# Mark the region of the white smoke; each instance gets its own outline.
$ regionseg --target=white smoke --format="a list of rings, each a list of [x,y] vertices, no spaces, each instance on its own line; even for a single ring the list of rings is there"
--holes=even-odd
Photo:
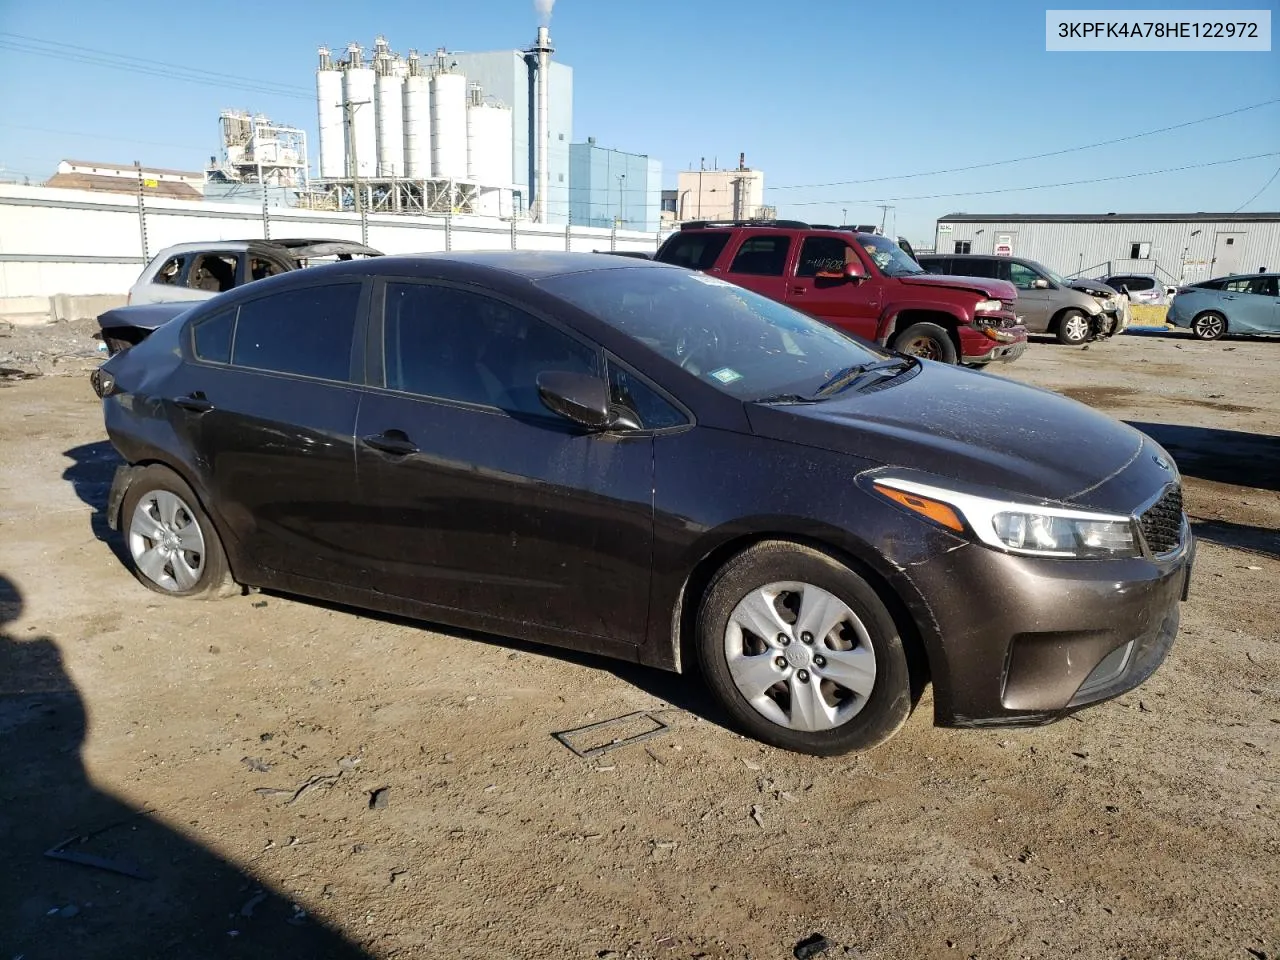
[[[549,26],[550,21],[555,0],[534,0],[535,9],[539,17],[540,25],[545,26]]]

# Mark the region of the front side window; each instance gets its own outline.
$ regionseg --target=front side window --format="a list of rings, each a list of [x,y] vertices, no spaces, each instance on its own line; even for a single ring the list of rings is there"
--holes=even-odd
[[[790,236],[776,235],[750,237],[742,242],[729,269],[730,273],[761,276],[782,276],[785,269],[790,248]]]
[[[797,277],[814,277],[819,273],[842,273],[847,262],[857,262],[856,252],[844,241],[836,237],[810,236],[803,240],[797,272]]]
[[[686,416],[641,379],[616,363],[609,363],[611,402],[628,410],[635,414],[644,429],[661,429],[688,423]]]
[[[264,257],[251,257],[249,263],[250,269],[249,274],[251,280],[259,280],[285,272],[284,268],[275,262]]]
[[[790,393],[810,395],[837,373],[850,367],[887,358],[887,354],[791,308],[735,285],[702,274],[645,267],[623,267],[556,276],[537,281],[543,289],[606,322],[646,349],[728,395],[746,401]]]
[[[655,257],[659,261],[696,270],[707,270],[714,266],[729,239],[730,234],[726,232],[694,231],[682,231],[669,239],[663,246]]]
[[[232,365],[337,381],[347,381],[350,375],[352,341],[357,321],[362,284],[353,282],[292,289],[251,300],[240,306],[232,346]]]
[[[188,285],[192,288],[217,293],[229,291],[236,286],[238,259],[235,254],[221,253],[205,253],[198,256],[189,274]]]
[[[538,395],[537,378],[541,372],[560,371],[599,375],[598,352],[539,319],[504,302],[477,293],[446,286],[392,282],[386,286],[384,317],[384,367],[387,388],[423,396],[494,407],[512,413],[533,416],[551,416]]]
[[[1251,293],[1258,295],[1273,297],[1277,296],[1277,289],[1278,285],[1276,277],[1261,277],[1255,279],[1250,289]]]
[[[1041,279],[1038,273],[1025,265],[1015,262],[1008,262],[1009,280],[1018,290],[1028,290],[1034,288],[1035,281]]]

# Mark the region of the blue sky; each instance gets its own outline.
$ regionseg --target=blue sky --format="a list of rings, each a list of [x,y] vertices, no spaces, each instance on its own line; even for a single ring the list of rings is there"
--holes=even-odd
[[[575,68],[574,139],[657,156],[671,186],[677,170],[700,162],[734,165],[740,151],[766,175],[766,198],[783,216],[878,223],[880,201],[894,204],[888,223],[910,238],[932,238],[934,218],[948,212],[1114,212],[1234,210],[1250,198],[1280,166],[1280,156],[1105,183],[1018,192],[940,196],[1115,176],[1280,151],[1280,103],[1170,132],[1052,158],[956,173],[801,189],[792,186],[891,177],[990,162],[1108,140],[1280,98],[1280,53],[1047,53],[1044,49],[1044,5],[1024,2],[758,2],[754,0],[558,0],[550,24],[558,58]],[[387,35],[394,48],[485,50],[529,46],[536,24],[532,0],[470,0],[466,3],[313,1],[305,5],[224,2],[216,7],[141,0],[123,8],[77,0],[48,4],[0,0],[0,31],[251,79],[264,88],[192,83],[30,53],[31,41],[0,35],[0,168],[43,181],[62,157],[199,169],[217,149],[217,113],[224,107],[243,107],[315,131],[314,48]],[[1279,176],[1246,209],[1280,210]],[[1197,2],[1198,9],[1256,6]]]

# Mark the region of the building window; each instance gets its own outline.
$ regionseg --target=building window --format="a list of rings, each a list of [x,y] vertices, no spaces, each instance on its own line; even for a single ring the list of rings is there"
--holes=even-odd
[[[564,141],[564,135],[565,134],[561,133],[557,136],[559,141]]]
[[[1130,259],[1150,259],[1151,245],[1149,242],[1133,242],[1131,245]]]
[[[971,241],[954,241],[954,253],[959,254],[966,255],[971,253]]]
[[[558,174],[558,182],[564,182],[564,174],[562,174],[564,173]]]

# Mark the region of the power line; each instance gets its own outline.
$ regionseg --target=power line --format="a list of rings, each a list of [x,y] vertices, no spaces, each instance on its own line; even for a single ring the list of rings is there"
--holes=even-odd
[[[977,170],[1058,156],[1090,149],[1116,144],[1188,127],[1262,108],[1280,102],[1280,97],[1218,114],[1104,141],[1096,141],[1091,143],[1027,156],[931,171],[857,180],[848,180],[823,183],[770,186],[765,189],[779,190],[856,185],[910,179]]]
[[[1277,167],[1265,184],[1252,196],[1238,207],[1232,212],[1239,212],[1263,194],[1280,173],[1280,167]]]
[[[169,142],[164,142],[86,133],[77,131],[71,131],[32,125],[20,124],[6,124],[7,128],[20,129],[90,139],[112,141],[133,145],[157,146],[188,150],[205,150],[204,146],[198,147],[188,144],[177,144]]]
[[[874,204],[885,202],[924,200],[1000,194],[1085,185],[1138,178],[1182,171],[1223,165],[1270,157],[1280,156],[1280,150],[1241,157],[1121,175],[1028,186],[924,195],[866,199],[832,199],[817,201],[802,201],[790,202],[786,206],[807,206],[849,204]]]
[[[53,48],[53,45],[33,46],[5,39],[0,33],[0,48],[30,55],[56,57],[62,60],[103,67],[140,75],[240,90],[254,93],[308,100],[314,99],[314,93],[303,88],[179,67],[171,64],[139,62],[131,62],[136,58],[124,58],[109,54],[85,53]]]

